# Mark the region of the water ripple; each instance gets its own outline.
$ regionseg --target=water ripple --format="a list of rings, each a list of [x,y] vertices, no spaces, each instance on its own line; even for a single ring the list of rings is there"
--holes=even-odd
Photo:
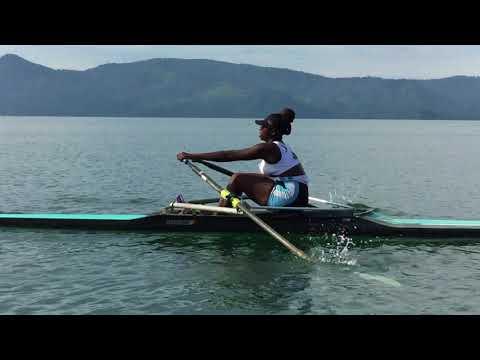
[[[0,229],[0,314],[369,314],[474,314],[480,312],[477,285],[480,280],[480,249],[478,239],[443,240],[368,236],[364,237],[288,235],[289,240],[319,260],[312,264],[299,260],[266,234],[161,234],[56,230]],[[113,119],[18,118],[0,117],[0,151],[2,162],[0,185],[3,212],[47,212],[148,213],[158,210],[181,192],[187,199],[214,196],[213,192],[175,160],[175,152],[245,147],[256,140],[257,133],[249,119],[231,119],[226,133],[222,133],[226,119],[174,119],[186,125],[173,128],[169,119]],[[324,198],[374,205],[393,214],[459,218],[478,218],[478,193],[477,138],[478,126],[475,122],[395,121],[339,121],[302,119],[290,141],[310,174],[312,194]],[[234,170],[256,171],[256,163],[241,162],[228,165]],[[225,177],[214,175],[222,183],[228,181]]]

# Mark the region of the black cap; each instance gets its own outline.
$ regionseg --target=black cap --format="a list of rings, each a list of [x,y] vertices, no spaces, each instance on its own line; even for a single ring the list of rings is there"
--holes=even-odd
[[[262,120],[257,120],[254,122],[258,125],[267,127],[273,129],[281,129],[282,117],[279,113],[273,113],[269,115],[264,119]]]
[[[256,120],[255,123],[259,125],[264,126],[268,128],[278,130],[278,133],[282,135],[289,135],[291,132],[291,126],[290,121],[286,120],[282,115],[278,113],[274,113],[269,115],[263,120]]]

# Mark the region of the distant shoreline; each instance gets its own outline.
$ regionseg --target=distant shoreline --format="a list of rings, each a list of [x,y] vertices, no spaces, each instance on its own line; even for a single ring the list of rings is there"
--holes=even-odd
[[[56,70],[30,62],[16,55],[6,55],[0,58],[0,114],[7,116],[40,116],[157,118],[161,117],[180,118],[262,118],[285,107],[294,108],[298,118],[332,119],[425,120],[480,120],[480,78],[459,76],[433,80],[395,80],[370,77],[352,78],[333,78],[285,69],[203,60],[169,59],[155,59],[124,64],[107,64],[83,71]]]
[[[237,116],[120,116],[88,115],[4,115],[0,114],[0,118],[94,118],[117,119],[193,119],[219,119],[242,120],[252,120],[261,119],[262,116],[239,117]],[[437,118],[433,119],[411,118],[357,118],[349,117],[335,118],[297,117],[296,120],[310,120],[327,121],[340,120],[338,121],[349,120],[360,121],[365,120],[394,121],[472,121],[480,121],[480,119],[471,119]]]

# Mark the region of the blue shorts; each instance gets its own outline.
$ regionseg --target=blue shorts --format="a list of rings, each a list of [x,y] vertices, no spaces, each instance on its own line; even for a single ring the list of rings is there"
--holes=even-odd
[[[299,194],[299,182],[295,181],[276,181],[268,199],[267,206],[280,207],[287,206],[295,202]]]

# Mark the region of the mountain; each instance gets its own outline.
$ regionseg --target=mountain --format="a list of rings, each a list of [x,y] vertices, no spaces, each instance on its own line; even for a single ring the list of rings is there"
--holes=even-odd
[[[18,56],[9,54],[0,58],[0,115],[116,116],[259,117],[287,106],[294,108],[299,117],[324,118],[380,118],[387,119],[400,118],[423,119],[480,119],[480,78],[460,76],[431,80],[395,80],[370,77],[358,78],[330,78],[292,70],[222,62],[209,60],[155,59],[122,64],[107,64],[83,71],[65,70],[56,70],[30,62]]]

